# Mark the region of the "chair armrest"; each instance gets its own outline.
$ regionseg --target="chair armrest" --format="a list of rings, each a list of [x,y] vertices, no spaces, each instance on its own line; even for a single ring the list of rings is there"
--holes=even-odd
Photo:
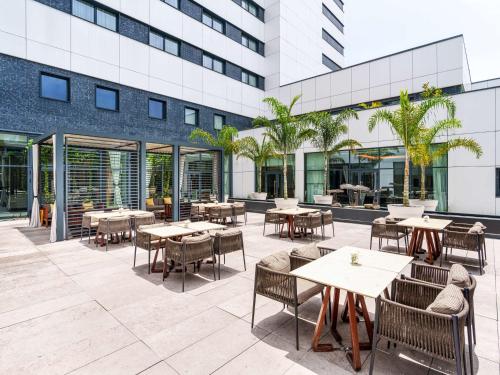
[[[426,265],[422,264],[412,263],[411,268],[411,278],[421,281],[433,284],[444,286],[446,285],[449,273],[449,269],[444,268],[430,265]]]
[[[255,291],[256,293],[277,301],[290,305],[296,305],[297,299],[296,277],[287,273],[272,270],[258,264],[256,265],[255,286]]]
[[[292,254],[289,255],[291,266],[291,270],[294,270],[313,261],[313,259],[308,258],[296,255],[290,255]]]
[[[424,310],[431,304],[442,289],[442,287],[431,285],[433,284],[426,284],[418,282],[399,279],[395,279],[393,285],[393,290],[392,292],[393,296],[392,301],[415,308]]]

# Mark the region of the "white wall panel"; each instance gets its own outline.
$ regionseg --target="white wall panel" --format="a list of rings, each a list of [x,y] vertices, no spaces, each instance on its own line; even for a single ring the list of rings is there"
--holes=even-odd
[[[338,71],[331,74],[331,87],[333,95],[338,95],[352,92],[352,86],[351,73],[352,69],[343,69],[345,70]]]
[[[166,4],[159,0],[150,0],[150,25],[171,35],[182,38],[183,36],[184,16],[180,16],[180,11]],[[198,41],[201,47],[201,26],[198,21],[198,26],[193,30],[187,30],[187,32],[193,31],[189,36],[194,40]],[[192,20],[194,24],[197,21]]]
[[[16,36],[16,35],[0,31],[0,52],[9,55],[22,58],[26,58],[26,40],[24,37]]]
[[[390,97],[392,97],[399,96],[401,91],[405,90],[409,92],[414,92],[413,85],[413,81],[411,80],[406,80],[402,81],[396,82],[391,83],[390,88]]]
[[[156,77],[166,81],[174,83],[178,85],[183,85],[183,62],[176,57],[150,47],[150,66],[149,73],[152,77]],[[200,87],[200,83],[199,81],[195,87]]]
[[[120,47],[119,51],[120,55],[120,63],[121,67],[140,73],[147,75],[149,72],[149,51],[151,48],[143,44],[126,37],[120,36]],[[158,51],[164,55],[165,53]]]
[[[57,48],[30,40],[27,40],[27,59],[38,62],[44,64],[54,66],[59,68],[68,70],[71,68],[70,61],[70,52],[62,49]]]
[[[187,87],[183,87],[182,90],[182,96],[183,100],[192,102],[197,103],[202,103],[203,99],[203,92],[199,90],[193,89]]]
[[[148,75],[139,73],[138,72],[122,68],[120,68],[120,83],[125,85],[138,88],[144,90],[149,90],[149,84]]]
[[[0,31],[2,31],[24,37],[26,36],[26,2],[21,0],[1,0],[0,5],[2,9],[0,13]],[[2,47],[0,44],[0,48]]]
[[[464,149],[457,149],[449,152],[448,157],[448,163],[449,167],[471,167],[490,166],[494,166],[496,162],[495,157],[495,133],[491,132],[485,133],[478,133],[463,135],[450,136],[449,139],[453,139],[457,137],[464,137],[471,138],[477,141],[482,146],[483,155],[478,159],[470,152]]]
[[[120,6],[121,4],[120,10],[124,13],[133,17],[149,25],[150,18],[149,20],[150,14],[150,2],[155,2],[157,1],[143,0],[120,0]]]
[[[437,48],[435,44],[428,46],[424,47],[413,50],[413,60],[412,64],[413,68],[413,76],[416,77],[426,76],[437,72]]]
[[[439,72],[458,69],[462,69],[463,65],[463,46],[464,42],[462,37],[441,42],[437,44],[437,68]]]
[[[462,121],[462,128],[450,132],[450,134],[459,134],[479,132],[495,131],[495,90],[481,90],[483,91],[471,92],[464,94],[453,96],[456,106],[456,117]]]
[[[315,100],[316,96],[316,80],[314,79],[310,79],[302,81],[302,98],[301,98],[303,102]]]
[[[352,67],[352,91],[356,91],[369,88],[370,82],[370,75],[369,64],[363,64]]]
[[[183,99],[184,97],[183,95],[185,90],[189,90],[188,89],[176,84],[152,77],[149,77],[149,90],[156,93],[167,96]],[[201,102],[201,92],[199,95],[200,100],[197,102]],[[168,112],[167,115],[168,117]]]
[[[31,1],[27,3],[26,12],[27,38],[50,46],[69,51],[70,47],[70,38],[68,32],[69,29],[71,16],[55,9],[36,2]]]
[[[413,76],[413,56],[411,51],[403,53],[394,55],[390,57],[390,66],[391,82],[403,81],[411,79]]]
[[[438,83],[437,78],[437,74],[431,74],[433,75],[421,76],[417,77],[412,80],[413,92],[417,92],[422,91],[422,88],[423,84],[428,83],[432,86],[436,86],[437,88]]]
[[[329,74],[325,74],[315,78],[316,84],[316,98],[318,99],[330,97],[332,95],[331,86],[331,78]]]
[[[390,74],[390,58],[382,58],[384,59],[375,60],[369,64],[370,74],[370,87],[384,85],[389,84],[391,79]]]
[[[495,167],[461,167],[459,168],[448,168],[448,211],[452,212],[478,214],[495,215]],[[467,176],[467,181],[477,181],[482,183],[477,183],[472,186],[468,183],[464,183],[464,176]],[[481,197],[481,199],[471,199],[471,193],[475,197]]]
[[[78,54],[72,53],[71,56],[71,69],[72,71],[98,78],[115,82],[119,82],[119,67],[105,62],[96,60],[88,57],[83,56]]]
[[[354,91],[352,93],[352,103],[355,104],[363,103],[370,100],[370,90],[368,89],[364,89],[366,90]]]
[[[97,60],[118,66],[119,64],[119,34],[113,32],[97,26],[83,20],[73,17],[71,21],[71,44],[72,52]]]
[[[189,88],[199,90],[201,91],[203,87],[203,72],[204,68],[202,67],[187,61],[182,61],[182,82],[183,86]],[[175,70],[173,72],[175,75]]]
[[[370,100],[379,100],[387,98],[391,96],[391,87],[388,83],[387,85],[385,85],[374,87],[370,87],[370,97],[369,95]]]
[[[462,69],[455,69],[457,70],[452,70],[441,72],[438,73],[438,87],[448,87],[462,84],[463,82],[463,74]]]

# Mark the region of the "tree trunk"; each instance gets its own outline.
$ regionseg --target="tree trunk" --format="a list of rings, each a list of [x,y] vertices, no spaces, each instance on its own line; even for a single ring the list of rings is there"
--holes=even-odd
[[[409,160],[407,151],[405,151],[405,162],[404,175],[403,196],[403,206],[408,207],[409,205]]]
[[[283,198],[287,199],[288,198],[287,185],[287,154],[285,153],[283,157],[283,176],[284,180],[283,187]]]
[[[257,191],[258,193],[262,193],[262,183],[261,179],[262,175],[262,167],[261,165],[257,165]]]
[[[421,184],[420,193],[420,200],[424,200],[426,199],[425,180],[425,166],[423,165],[420,166],[421,173],[421,177],[420,186]]]
[[[329,183],[328,178],[328,153],[324,153],[324,167],[323,186],[323,195],[327,196],[328,192]]]

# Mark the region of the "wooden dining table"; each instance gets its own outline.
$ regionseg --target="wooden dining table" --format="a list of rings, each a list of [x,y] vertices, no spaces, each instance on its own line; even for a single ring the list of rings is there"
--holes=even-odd
[[[427,256],[424,261],[429,264],[431,264],[442,254],[442,246],[439,234],[453,222],[451,220],[435,219],[430,218],[428,219],[420,218],[414,217],[416,218],[409,218],[395,223],[399,226],[407,228],[413,228],[413,231],[411,239],[407,252],[407,256],[415,256],[422,247],[424,236],[427,244]]]
[[[278,214],[285,217],[287,224],[288,228],[286,236],[293,240],[296,237],[301,235],[295,231],[295,227],[294,222],[296,216],[302,215],[306,215],[310,213],[313,213],[321,211],[318,209],[307,208],[295,207],[297,208],[285,209],[273,209],[269,210],[269,212]],[[281,231],[280,233],[280,237],[283,237]]]
[[[313,351],[321,352],[337,350],[345,350],[347,358],[354,370],[359,371],[361,367],[360,350],[371,350],[373,335],[373,324],[369,316],[365,301],[365,297],[377,299],[382,293],[388,294],[387,288],[393,281],[412,261],[412,257],[347,246],[341,248],[292,271],[291,274],[318,284],[325,285],[324,296],[312,339],[312,345]],[[320,340],[326,319],[332,289],[333,287],[333,305],[331,321],[331,332],[337,343],[342,344],[342,338],[337,329],[337,319],[339,311],[340,290],[344,290],[347,294],[348,314],[351,337],[351,345],[334,348],[332,344],[322,344]],[[356,300],[360,303],[369,342],[360,342],[356,316]],[[351,256],[354,252],[358,254],[358,265],[351,264]]]

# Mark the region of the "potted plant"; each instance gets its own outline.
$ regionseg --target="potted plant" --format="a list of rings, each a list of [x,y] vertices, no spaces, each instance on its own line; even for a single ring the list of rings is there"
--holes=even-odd
[[[249,194],[250,199],[262,200],[266,200],[267,196],[267,192],[262,192],[262,168],[267,159],[274,156],[275,154],[272,144],[264,138],[260,145],[255,138],[248,136],[250,137],[245,137],[240,140],[240,149],[237,157],[244,157],[254,162],[257,172],[257,192],[253,192]]]
[[[283,198],[275,198],[276,208],[292,208],[298,206],[298,199],[294,198],[288,199],[288,186],[287,182],[288,170],[287,160],[289,154],[294,153],[301,145],[305,141],[311,138],[314,133],[312,129],[308,128],[306,121],[301,117],[292,115],[293,107],[301,97],[296,95],[288,106],[277,99],[273,97],[264,98],[263,100],[268,106],[274,117],[272,121],[262,116],[257,117],[254,121],[254,126],[265,128],[264,134],[270,141],[275,151],[282,158],[283,164]]]
[[[420,132],[416,145],[411,147],[410,152],[411,161],[420,168],[420,190],[418,199],[410,199],[410,205],[423,205],[426,211],[435,211],[439,203],[438,199],[427,199],[427,193],[425,185],[426,176],[425,172],[427,167],[453,149],[464,148],[473,153],[478,159],[482,154],[482,150],[479,144],[472,139],[460,137],[438,144],[437,136],[440,134],[449,130],[462,128],[461,122],[457,119],[453,117],[449,117],[437,122],[429,128],[425,128]],[[442,91],[425,83],[423,87],[422,97],[426,99],[442,96]]]
[[[388,205],[388,209],[391,216],[399,218],[418,217],[422,216],[425,207],[421,204],[417,205],[410,205],[409,194],[409,170],[410,152],[413,147],[418,144],[422,130],[429,119],[437,110],[444,109],[447,113],[449,118],[453,118],[455,113],[455,106],[452,100],[446,97],[440,96],[434,96],[426,99],[419,103],[413,103],[411,102],[407,91],[400,91],[400,107],[393,111],[385,109],[378,109],[370,118],[368,122],[368,127],[370,132],[374,130],[376,126],[383,123],[388,124],[394,134],[405,148],[405,157],[403,191],[403,205],[396,204]]]
[[[199,128],[194,129],[190,134],[189,139],[195,143],[201,141],[211,146],[221,148],[223,153],[224,177],[224,200],[227,201],[229,194],[229,181],[225,179],[225,178],[229,171],[229,164],[227,162],[233,153],[236,155],[239,149],[240,141],[234,139],[238,134],[238,130],[234,127],[228,125],[224,125],[221,130],[217,132],[216,136],[206,131]]]
[[[307,116],[307,121],[311,124],[314,134],[311,139],[312,143],[323,155],[324,160],[323,181],[323,195],[312,195],[316,204],[326,204],[331,205],[334,197],[328,194],[329,186],[328,169],[329,159],[332,154],[336,154],[341,150],[347,148],[351,149],[355,147],[361,146],[361,144],[355,140],[351,139],[347,139],[339,141],[340,138],[348,133],[348,127],[346,123],[349,119],[358,118],[357,113],[351,109],[347,109],[334,116],[327,112],[319,112],[313,113]]]

